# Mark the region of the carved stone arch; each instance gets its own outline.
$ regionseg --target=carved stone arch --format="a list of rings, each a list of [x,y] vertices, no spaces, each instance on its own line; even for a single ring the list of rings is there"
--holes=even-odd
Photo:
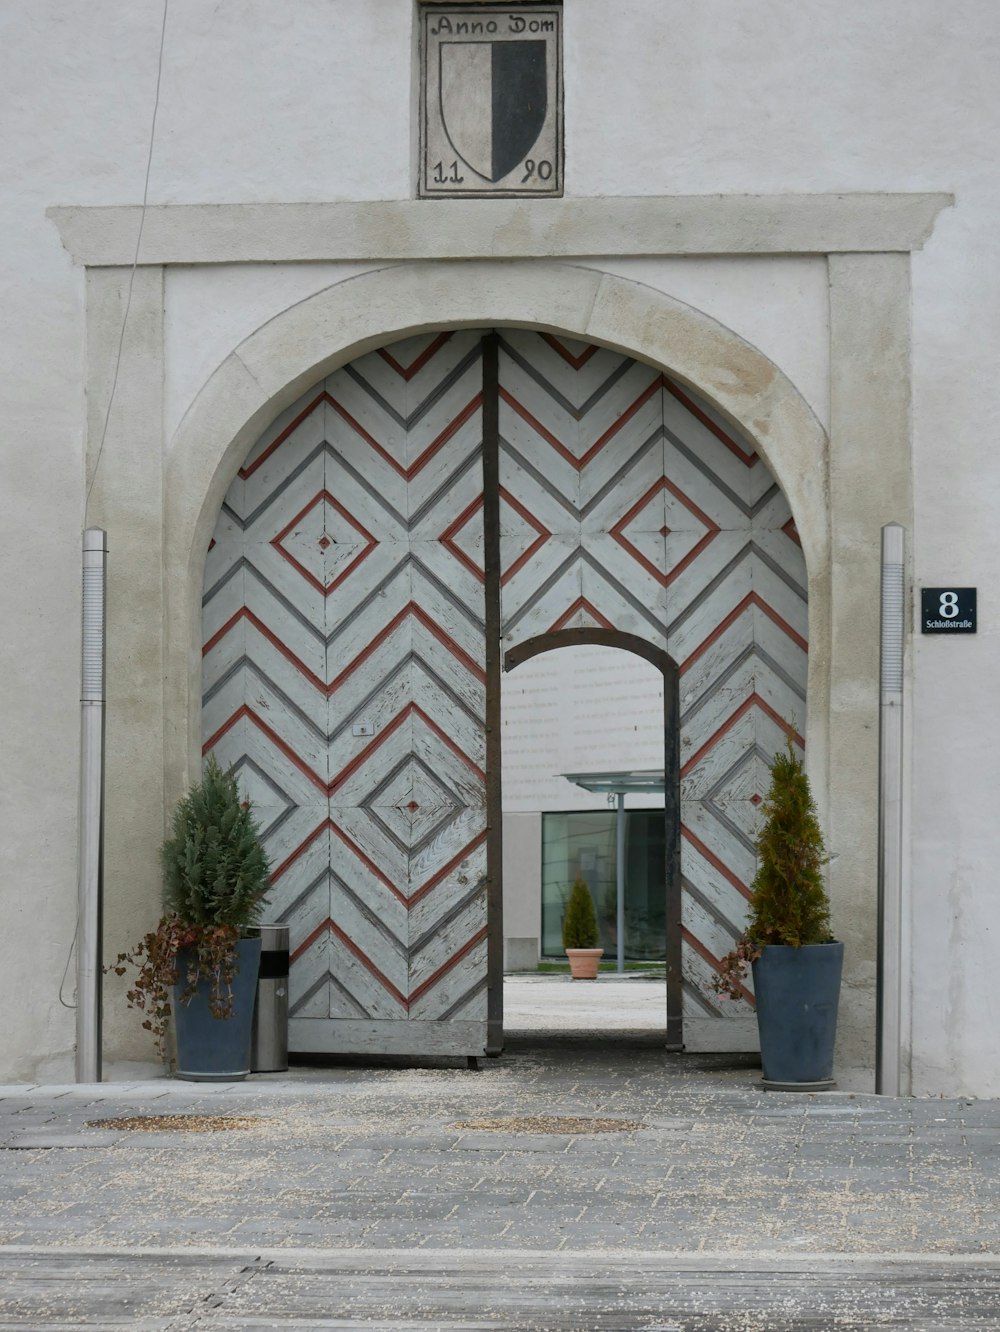
[[[482,329],[490,327],[508,330],[500,344],[495,336],[483,339],[482,346],[503,346],[515,363],[526,364],[521,358],[532,353],[531,348],[544,348],[546,333],[591,343],[593,352],[605,347],[585,375],[602,374],[600,367],[621,362],[632,367],[628,375],[637,377],[645,386],[635,403],[658,402],[649,396],[663,392],[663,371],[676,384],[678,380],[717,409],[714,427],[704,413],[697,418],[725,442],[726,421],[734,422],[743,438],[754,440],[741,450],[730,443],[726,446],[749,468],[759,453],[766,467],[768,459],[783,457],[798,487],[792,500],[800,506],[792,512],[802,526],[809,525],[802,551],[795,552],[799,572],[789,571],[788,586],[797,589],[799,630],[803,630],[807,603],[803,555],[823,567],[826,509],[814,503],[825,492],[818,481],[825,467],[825,438],[801,400],[773,364],[738,337],[684,305],[640,285],[602,276],[590,270],[546,264],[516,265],[509,272],[495,264],[410,266],[372,272],[331,287],[273,318],[248,338],[222,364],[195,399],[172,441],[167,470],[165,536],[168,568],[177,572],[177,577],[167,577],[168,625],[165,715],[172,723],[186,722],[186,727],[168,727],[168,735],[176,738],[176,752],[167,756],[167,786],[179,785],[196,769],[199,739],[201,684],[200,662],[189,649],[197,635],[207,546],[224,495],[251,448],[266,431],[280,431],[278,439],[290,438],[312,410],[316,384],[322,382],[336,411],[341,391],[336,387],[345,378],[353,383],[354,370],[341,368],[347,364],[405,337],[421,336],[430,346],[441,347],[452,340],[435,335],[449,330],[455,338],[479,344]],[[666,653],[678,655],[671,644],[667,618],[662,619],[662,648],[644,640],[648,630],[660,628],[660,599],[666,596],[669,566],[661,572],[639,553],[633,566],[617,567],[610,551],[606,565],[582,545],[581,573],[587,576],[591,568],[600,583],[585,583],[582,595],[568,609],[592,616],[605,631],[592,624],[578,633],[543,633],[553,623],[565,625],[568,618],[567,606],[558,619],[549,613],[545,599],[554,595],[558,601],[569,585],[546,574],[539,582],[539,570],[520,561],[511,570],[510,616],[504,619],[506,633],[542,631],[542,640],[530,643],[528,651],[577,642],[608,642],[651,659],[666,676],[665,698],[675,724],[664,726],[670,741],[666,765],[672,778],[666,782],[667,844],[670,863],[667,881],[673,889],[667,899],[668,936],[677,954],[667,975],[677,983],[673,1005],[668,1004],[668,1017],[677,1023],[672,1033],[668,1022],[668,1041],[681,1042],[680,670]],[[702,993],[704,978],[697,969],[704,964],[717,967],[715,957],[723,955],[726,935],[730,935],[738,918],[731,908],[729,888],[739,893],[747,875],[746,857],[754,854],[743,829],[725,819],[716,818],[719,827],[724,823],[739,871],[726,873],[715,850],[686,827],[685,847],[689,841],[703,862],[728,879],[729,889],[721,889],[726,902],[720,906],[712,871],[702,868],[710,881],[697,901],[706,921],[707,934],[692,935],[685,963],[685,984],[701,1007],[709,1007]],[[781,614],[742,587],[743,598],[707,635],[701,633],[700,611],[715,603],[705,600],[717,592],[716,580],[731,570],[727,563],[697,599],[684,599],[675,622],[682,627],[678,632],[689,636],[693,632],[702,635],[681,649],[685,667],[705,653],[718,636],[739,618],[739,633],[749,632],[756,642],[753,625],[756,609],[779,617],[774,622],[787,628]],[[425,985],[450,974],[449,967],[472,955],[467,950],[451,955],[428,979],[422,976],[428,964],[426,928],[414,944],[402,926],[393,935],[395,951],[389,962],[395,964],[396,954],[406,955],[406,979],[392,978],[383,987],[396,1004],[417,1004],[420,1022],[442,1020],[427,1012]],[[719,521],[735,521],[733,532],[739,533],[745,524],[748,541],[757,510],[742,505],[741,514],[723,520],[741,484],[733,478],[731,491],[725,481],[716,486],[717,475],[724,475],[706,460],[699,474],[718,490],[718,502],[707,493],[705,499],[688,500],[666,480],[647,490],[648,477],[637,494],[630,494],[626,485],[612,485],[604,478],[608,494],[629,495],[629,503],[619,515],[622,525],[638,512],[645,513],[662,484],[672,491],[698,520],[712,523],[697,505],[702,502],[713,513],[717,502],[722,504]],[[499,435],[495,413],[501,398],[510,406],[520,400],[519,411],[540,413],[539,421],[545,421],[546,401],[527,405],[528,397],[512,381],[510,391],[496,380],[496,366],[489,373],[484,350],[482,405],[484,512],[502,501],[495,464],[487,468],[487,458],[497,454]],[[519,481],[510,482],[522,517],[547,500],[530,488],[538,484],[561,507],[558,511],[575,512],[572,483],[547,477],[548,465],[541,457],[526,463],[522,469],[526,490]],[[477,932],[470,936],[468,946],[481,952],[485,936],[489,957],[490,1041],[499,1036],[499,1009],[493,1002],[499,988],[498,942],[500,940],[498,878],[486,875],[485,882],[492,883],[488,928],[476,919]],[[704,708],[705,682],[714,689],[714,676],[705,676],[704,668],[686,679],[690,714],[704,720],[715,715]],[[703,785],[712,769],[711,759],[704,759],[719,738],[713,733],[686,737],[692,761],[702,763],[698,776]],[[498,753],[490,760],[487,740],[487,759],[478,776],[496,773],[496,800],[491,802],[487,791],[486,807],[494,810],[487,825],[488,848],[495,845],[496,830],[500,829]],[[227,661],[228,644],[206,657],[206,686],[214,708],[229,675],[216,677],[211,672]],[[733,568],[739,567],[736,581],[726,581],[722,596],[725,599],[738,582],[751,576],[757,560],[756,546],[748,544],[749,562],[733,557]],[[626,396],[625,405],[592,393],[580,401],[602,403],[601,410],[613,409],[619,422],[631,421],[632,398]],[[224,563],[232,554],[225,524],[215,531],[214,553],[208,565],[221,558]],[[302,796],[303,819],[312,823],[323,815],[335,834],[343,821],[343,810],[332,821]],[[312,1023],[314,1015],[304,1009],[312,1002],[312,971],[299,997],[300,1023]],[[314,948],[316,955],[305,960],[330,972],[325,955],[318,962],[320,944],[315,944],[315,930],[299,940],[302,949]],[[716,786],[724,781],[744,781],[743,758],[737,767],[713,774]],[[229,722],[222,728],[209,728],[207,744],[231,743]],[[768,685],[777,684],[783,668],[762,656]],[[780,539],[789,549],[796,530],[788,524],[788,508],[784,508]],[[619,535],[617,526],[607,529],[610,537],[626,552],[626,561],[637,548]],[[230,513],[242,514],[241,490],[227,497]],[[801,665],[792,670],[805,671],[805,638],[794,634]],[[629,486],[643,474],[623,460],[622,475],[629,477]],[[406,908],[409,923],[410,880],[396,894]],[[463,752],[470,757],[477,752],[478,736],[467,737]],[[686,515],[666,515],[671,527],[684,530]],[[746,760],[752,767],[763,755],[758,742]],[[381,643],[383,639],[367,622],[363,632],[372,634],[367,643]],[[302,759],[314,783],[322,787],[322,775]],[[441,1003],[454,999],[445,982],[440,983]],[[396,865],[388,867],[382,881],[396,883]],[[581,365],[591,365],[589,354],[577,365],[571,354],[567,362],[580,372]],[[479,989],[463,989],[461,1003],[480,994]],[[730,724],[741,724],[746,707],[736,710]],[[496,850],[488,851],[486,863],[499,866]],[[353,610],[336,624],[358,623]],[[548,519],[560,541],[560,518]],[[775,720],[773,711],[763,699],[759,706]],[[219,636],[204,640],[209,654]],[[470,796],[469,809],[481,809],[479,800]],[[694,872],[690,864],[684,866],[684,883]],[[185,680],[179,653],[186,647]],[[643,592],[629,592],[632,577]],[[288,857],[281,861],[282,873],[294,861]],[[757,694],[747,697],[746,706],[756,706]],[[683,393],[678,388],[668,390],[686,403]],[[409,502],[392,513],[410,513]],[[805,694],[800,685],[792,687],[804,702]],[[676,439],[664,423],[664,439]],[[518,429],[510,418],[502,430]],[[365,509],[365,497],[359,493],[355,500]],[[668,527],[652,528],[668,538]],[[229,588],[229,581],[222,580],[211,585]],[[343,631],[324,622],[326,632]],[[425,862],[407,862],[415,871]],[[715,818],[707,804],[702,815]],[[516,663],[517,653],[508,657],[508,665]],[[226,619],[226,626],[236,623],[233,614]],[[767,586],[768,573],[757,570]],[[329,737],[341,731],[325,727]],[[295,852],[313,843],[307,838]],[[391,545],[385,547],[385,555],[392,559]],[[632,380],[621,381],[627,393]],[[598,439],[606,440],[610,435],[605,429]],[[335,934],[332,913],[327,923]],[[469,1020],[484,1020],[478,1011]],[[817,522],[810,523],[809,516],[815,510]],[[704,788],[709,794],[716,789],[710,784]],[[767,495],[777,490],[771,481]],[[486,736],[493,730],[487,718]],[[473,274],[472,291],[469,290],[469,275]],[[686,598],[692,589],[685,581]],[[392,488],[392,477],[382,479]],[[647,585],[643,580],[652,578],[655,585]],[[501,568],[498,557],[488,556]],[[564,386],[571,396],[578,391]],[[563,402],[558,393],[551,401]],[[386,979],[378,970],[379,984]],[[340,774],[354,768],[335,769]],[[333,786],[324,792],[330,799]],[[260,678],[273,679],[267,671]],[[225,761],[237,761],[235,753]],[[767,439],[756,449],[758,439]],[[337,444],[323,444],[324,450]]]
[[[756,347],[705,314],[643,284],[587,268],[549,262],[445,261],[399,265],[371,271],[331,286],[273,317],[236,347],[205,382],[171,439],[166,463],[164,519],[165,641],[166,790],[169,799],[181,791],[199,761],[200,661],[194,645],[198,642],[204,556],[225,491],[259,432],[318,379],[361,354],[392,341],[432,329],[496,326],[533,328],[603,345],[656,366],[701,394],[751,439],[784,491],[797,524],[809,577],[809,743],[820,762],[814,766],[817,801],[823,806],[828,723],[830,615],[830,534],[827,501],[827,438],[821,425],[793,383]]]

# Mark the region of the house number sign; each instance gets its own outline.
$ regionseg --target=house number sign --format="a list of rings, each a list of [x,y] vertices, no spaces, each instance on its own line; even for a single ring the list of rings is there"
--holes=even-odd
[[[448,5],[426,5],[420,9],[421,54],[419,194],[423,197],[559,196],[563,188],[561,6]]]
[[[951,587],[947,588],[921,588],[921,633],[934,634],[976,633],[976,588]]]

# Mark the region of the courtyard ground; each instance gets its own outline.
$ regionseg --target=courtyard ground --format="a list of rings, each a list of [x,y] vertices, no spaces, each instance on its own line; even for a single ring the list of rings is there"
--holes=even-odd
[[[1000,1102],[896,1099],[846,1092],[802,1096],[763,1092],[752,1056],[668,1054],[642,1018],[642,1004],[655,1004],[655,982],[598,981],[568,1026],[569,981],[526,982],[522,1018],[513,1000],[508,1049],[476,1072],[453,1060],[418,1068],[399,1060],[303,1066],[230,1084],[189,1084],[167,1079],[68,1087],[0,1088],[0,1329],[125,1328],[144,1330],[298,1328],[754,1329],[997,1328],[1000,1317]],[[585,1022],[600,987],[619,1015],[616,1031]]]

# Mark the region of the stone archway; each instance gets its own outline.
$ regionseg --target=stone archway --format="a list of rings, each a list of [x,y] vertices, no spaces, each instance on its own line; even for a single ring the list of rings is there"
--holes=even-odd
[[[156,856],[164,815],[197,770],[199,665],[196,651],[202,557],[221,498],[247,449],[267,422],[321,374],[390,338],[436,327],[499,325],[542,328],[631,352],[700,391],[755,442],[789,499],[801,535],[809,574],[809,771],[834,854],[828,871],[837,929],[848,945],[839,1047],[849,1065],[871,1068],[874,1058],[877,836],[878,528],[885,522],[913,523],[910,442],[910,252],[922,248],[947,195],[566,199],[532,212],[519,201],[489,207],[457,203],[430,229],[425,204],[410,201],[151,208],[141,262],[133,271],[136,212],[119,208],[50,209],[68,252],[87,271],[87,398],[100,403],[123,345],[122,382],[88,503],[87,520],[107,528],[112,540],[108,672],[117,699],[109,718],[107,875],[118,944],[147,924],[159,898]],[[828,272],[828,328],[819,350],[829,364],[830,439],[788,376],[737,333],[658,290],[600,270],[601,257],[753,256],[766,279],[770,256],[822,256]],[[177,428],[163,436],[168,364],[166,290],[174,267],[321,261],[386,265],[336,283],[261,324],[208,373]],[[122,1010],[108,1011],[109,1038],[118,1050],[139,1050]],[[132,314],[123,340],[119,317],[128,289]]]
[[[755,483],[741,479],[757,455],[650,365],[602,349],[527,332],[504,334],[497,396],[497,340],[468,332],[412,339],[399,361],[391,350],[364,357],[316,385],[261,435],[223,507],[206,580],[206,746],[253,771],[278,798],[269,827],[297,830],[279,858],[281,908],[303,936],[293,946],[313,967],[293,988],[297,1048],[481,1053],[486,1037],[485,784],[491,761],[480,696],[494,651],[476,580],[494,597],[508,643],[538,628],[611,626],[684,648],[689,662],[724,657],[692,690],[698,724],[689,728],[690,808],[695,811],[721,788],[730,813],[747,801],[745,762],[757,768],[762,753],[753,723],[735,763],[720,739],[751,710],[766,727],[801,725],[801,708],[783,717],[756,691],[762,669],[773,689],[805,672],[804,640],[797,663],[783,674],[754,625],[763,611],[791,641],[798,636],[747,580],[775,574],[799,588],[795,531],[765,468]],[[734,819],[714,809],[736,869],[702,840],[705,831],[688,817],[688,878],[703,924],[684,932],[695,966],[726,950],[704,942],[731,938],[752,847]],[[431,363],[413,418],[390,395]],[[448,741],[448,696],[469,715],[464,744]],[[364,986],[351,991],[337,980],[350,954],[362,964]],[[431,769],[447,769],[448,747],[460,764],[441,810],[442,789]],[[250,608],[260,600],[293,628],[285,638]],[[357,550],[337,550],[336,513],[351,525]],[[490,555],[489,515],[506,505],[507,521]],[[348,713],[360,700],[376,721],[355,727],[353,748]],[[374,551],[376,557],[343,597],[329,598]],[[751,539],[751,529],[782,544],[777,561]],[[325,716],[294,699],[304,679]],[[351,870],[335,874],[333,855],[346,847]],[[338,484],[308,476],[317,465],[332,467]],[[341,922],[319,899],[324,893],[343,902]],[[482,359],[482,391],[466,382]],[[280,755],[270,780],[262,749]],[[293,663],[292,683],[283,689],[277,672]],[[332,663],[348,632],[354,651]],[[482,444],[482,478],[468,481]],[[471,587],[456,597],[452,584],[463,574]],[[432,638],[446,645],[436,671]],[[444,682],[458,661],[465,681]],[[306,662],[317,645],[325,656],[314,668]],[[345,955],[335,968],[326,955],[332,947]],[[417,674],[399,694],[403,668]],[[723,479],[728,456],[740,476]],[[455,627],[471,625],[468,644]],[[234,591],[245,568],[246,591]]]
[[[807,736],[817,803],[825,808],[830,686],[831,544],[828,504],[828,446],[825,432],[801,394],[775,364],[745,340],[706,315],[640,283],[563,263],[444,262],[400,265],[363,274],[319,292],[267,322],[235,349],[208,378],[171,440],[166,461],[164,493],[164,711],[172,720],[165,737],[165,783],[168,800],[180,793],[197,767],[200,744],[200,659],[190,646],[199,640],[203,561],[222,499],[248,451],[268,423],[322,376],[366,351],[426,329],[496,326],[531,327],[606,346],[650,363],[701,394],[752,441],[787,497],[799,533],[808,574],[810,707]]]

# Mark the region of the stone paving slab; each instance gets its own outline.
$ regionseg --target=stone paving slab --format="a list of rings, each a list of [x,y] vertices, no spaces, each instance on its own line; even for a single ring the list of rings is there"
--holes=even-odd
[[[747,1057],[673,1055],[654,1044],[532,1038],[511,1039],[507,1053],[475,1072],[454,1061],[416,1069],[396,1060],[317,1067],[211,1086],[173,1081],[0,1091],[0,1327],[478,1326],[523,1327],[1000,1327],[996,1257],[1000,1250],[1000,1101],[890,1099],[844,1093],[800,1096],[762,1091],[759,1071]],[[143,1133],[87,1127],[88,1121],[142,1113],[259,1116],[245,1131]],[[626,1132],[582,1134],[458,1128],[469,1120],[530,1116],[618,1118],[643,1124]],[[898,1282],[909,1321],[891,1323],[888,1303],[877,1304],[875,1273],[909,1253]],[[520,1306],[498,1273],[524,1251],[535,1304]],[[848,1321],[871,1303],[881,1322],[817,1322],[808,1303],[839,1298]],[[740,1272],[754,1274],[753,1316],[769,1301],[769,1321],[735,1323]],[[588,1264],[581,1288],[607,1322],[581,1321],[572,1279],[577,1258]],[[485,1256],[499,1266],[483,1287],[434,1275],[443,1265],[468,1275]],[[715,1253],[729,1275],[706,1277],[705,1253]],[[75,1324],[65,1310],[88,1290],[93,1296]],[[384,1252],[419,1265],[406,1279]],[[84,1260],[93,1276],[75,1283],[67,1274]],[[242,1254],[253,1278],[230,1290],[242,1272]],[[634,1254],[648,1254],[640,1280]],[[30,1262],[39,1281],[21,1280]],[[113,1302],[131,1301],[120,1319]]]
[[[839,1329],[844,1332],[903,1327],[920,1332],[996,1328],[1000,1323],[1000,1262],[894,1254],[876,1260],[827,1254],[805,1258],[768,1254],[737,1260],[731,1254],[681,1254],[637,1250],[551,1254],[518,1249],[503,1254],[400,1250],[333,1251],[253,1249],[38,1249],[0,1248],[0,1329],[129,1328],[137,1332],[253,1332],[263,1328],[470,1329],[537,1329],[541,1332],[571,1332],[575,1329],[657,1332],[781,1332],[785,1329]]]
[[[0,1242],[51,1241],[57,1230],[66,1243],[190,1242],[192,1217],[226,1235],[249,1225],[262,1245],[323,1244],[315,1221],[347,1222],[335,1243],[360,1247],[490,1244],[572,1249],[603,1235],[606,1245],[697,1250],[709,1246],[751,1252],[762,1243],[792,1252],[908,1250],[980,1253],[1000,1248],[1000,1104],[979,1102],[895,1100],[838,1093],[800,1097],[763,1092],[751,1061],[715,1056],[680,1056],[648,1045],[604,1047],[555,1042],[517,1044],[478,1073],[454,1065],[419,1070],[392,1064],[309,1069],[301,1076],[211,1086],[163,1081],[120,1091],[112,1084],[0,1096],[0,1214]],[[257,1114],[261,1121],[248,1131],[221,1133],[126,1133],[86,1127],[88,1121],[167,1109],[172,1113]],[[595,1116],[640,1120],[646,1127],[628,1132],[589,1135],[461,1130],[457,1122],[504,1115]]]
[[[667,1006],[666,980],[664,976],[632,971],[620,977],[615,973],[602,972],[592,983],[573,982],[568,976],[529,973],[506,976],[504,985],[505,1029],[509,1034],[518,1035],[528,1032],[607,1032],[619,1035],[624,1031],[665,1031]]]

